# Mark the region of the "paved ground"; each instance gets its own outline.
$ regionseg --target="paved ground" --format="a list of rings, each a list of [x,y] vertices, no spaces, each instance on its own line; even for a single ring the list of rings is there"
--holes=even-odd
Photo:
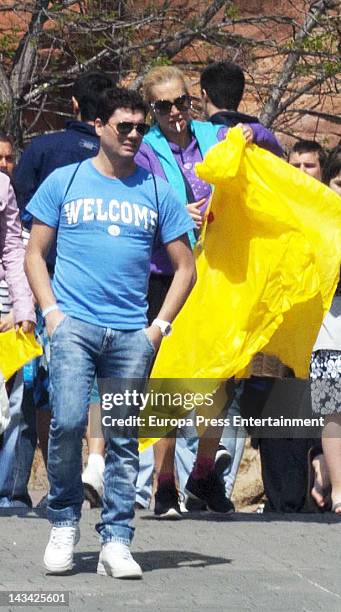
[[[133,546],[134,556],[144,569],[143,581],[122,581],[95,575],[98,553],[98,539],[93,527],[98,517],[98,511],[88,510],[83,513],[81,528],[81,539],[76,549],[74,570],[66,576],[46,575],[42,567],[41,560],[49,531],[49,524],[35,510],[24,516],[2,514],[0,518],[0,597],[3,590],[55,591],[70,590],[70,610],[86,612],[125,610],[134,611],[212,611],[313,612],[318,611],[341,612],[341,522],[332,515],[262,515],[238,513],[229,518],[205,513],[189,515],[182,521],[174,523],[156,521],[148,511],[139,512],[136,521],[136,535]],[[41,606],[34,604],[29,610],[44,610]],[[62,611],[69,608],[57,606],[50,609]],[[7,610],[19,610],[24,608],[6,606]]]

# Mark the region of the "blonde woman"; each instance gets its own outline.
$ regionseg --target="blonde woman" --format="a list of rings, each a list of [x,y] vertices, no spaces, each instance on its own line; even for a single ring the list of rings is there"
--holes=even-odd
[[[225,137],[228,127],[221,125],[214,125],[209,122],[191,120],[191,98],[183,73],[174,66],[160,66],[154,68],[144,77],[143,92],[154,121],[153,126],[145,137],[135,159],[136,163],[168,181],[176,191],[180,200],[196,223],[197,232],[200,231],[211,192],[211,187],[195,175],[194,167],[196,162],[200,162],[210,147]],[[200,501],[212,511],[227,513],[232,512],[234,508],[232,503],[225,494],[224,484],[214,471],[215,457],[219,442],[220,434],[215,431],[215,437],[209,436],[200,439],[196,461],[192,473],[191,470],[197,439],[182,439],[183,447],[177,458],[178,476],[181,488],[187,495]],[[180,518],[181,514],[174,476],[175,434],[155,444],[155,466],[158,478],[158,484],[155,499],[155,514],[160,518]],[[158,320],[158,312],[171,282],[173,271],[164,249],[160,247],[155,249],[152,261],[149,294],[149,323]],[[240,124],[247,142],[260,142],[262,146],[277,153],[280,148],[274,136],[260,124]],[[192,233],[190,237],[192,245],[197,237]]]

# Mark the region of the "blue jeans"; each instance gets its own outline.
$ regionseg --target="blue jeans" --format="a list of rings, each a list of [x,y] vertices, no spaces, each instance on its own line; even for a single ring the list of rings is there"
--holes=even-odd
[[[48,473],[50,485],[47,513],[50,522],[58,526],[70,526],[79,521],[83,499],[83,487],[81,479],[81,461],[82,441],[87,425],[89,400],[94,378],[97,373],[100,390],[110,387],[111,393],[123,393],[127,388],[140,392],[144,390],[150,366],[154,353],[154,347],[143,330],[123,331],[101,327],[66,316],[53,332],[51,340],[50,383],[50,401],[52,412],[49,440]],[[134,529],[132,523],[134,516],[135,489],[138,470],[138,430],[135,425],[130,430],[129,435],[125,435],[114,427],[103,427],[106,450],[102,520],[96,527],[103,543],[112,540],[129,543],[133,537]],[[119,418],[139,416],[139,406],[125,398],[124,404],[117,408]]]
[[[32,503],[27,490],[37,440],[35,418],[35,408],[33,402],[32,389],[24,388],[22,369],[16,375],[10,398],[9,408],[11,419],[10,423],[3,436],[0,446],[0,507],[31,507]]]
[[[136,486],[136,501],[140,504],[145,508],[149,507],[152,495],[152,491],[154,467],[154,452],[152,446],[150,446],[140,454],[139,463],[139,471]]]
[[[245,446],[247,434],[243,428],[235,426],[231,423],[231,425],[225,427],[221,439],[220,444],[225,447],[231,457],[231,463],[223,473],[222,475],[225,485],[226,496],[230,498],[232,494]],[[237,388],[235,396],[228,410],[228,415],[232,421],[234,416],[240,416],[239,401],[240,394]]]

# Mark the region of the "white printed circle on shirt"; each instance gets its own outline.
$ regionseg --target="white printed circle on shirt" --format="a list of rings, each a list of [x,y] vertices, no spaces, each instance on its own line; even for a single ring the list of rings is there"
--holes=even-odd
[[[116,225],[110,225],[108,228],[108,233],[112,236],[118,236],[120,233],[120,227]]]

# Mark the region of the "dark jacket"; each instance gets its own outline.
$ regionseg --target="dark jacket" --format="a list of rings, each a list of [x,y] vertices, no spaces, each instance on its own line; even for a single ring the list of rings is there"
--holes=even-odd
[[[256,117],[235,111],[222,110],[209,117],[209,121],[214,124],[224,125],[228,127],[233,127],[240,123],[246,123],[251,125],[257,127],[257,138],[254,142],[259,146],[270,151],[279,157],[283,157],[284,153],[282,148],[279,142],[272,132],[262,125]]]
[[[227,126],[232,127],[240,123],[259,123],[257,117],[231,110],[231,111],[226,110],[221,110],[209,117],[209,121],[214,124],[222,124]]]
[[[32,219],[30,214],[25,212],[25,208],[40,185],[49,174],[56,169],[95,156],[99,149],[99,140],[94,127],[85,122],[73,120],[67,122],[65,130],[39,136],[33,139],[31,143],[26,147],[15,170],[14,179],[18,204],[24,225],[30,227]],[[54,268],[56,254],[55,245],[53,245],[47,258],[47,263],[51,273]]]

